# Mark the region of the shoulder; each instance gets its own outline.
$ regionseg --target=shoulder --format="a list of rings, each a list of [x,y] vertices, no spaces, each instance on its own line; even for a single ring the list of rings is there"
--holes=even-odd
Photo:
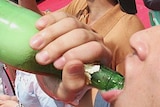
[[[127,31],[131,31],[135,32],[136,31],[143,30],[144,28],[144,26],[142,22],[139,17],[135,14],[129,14],[122,11],[120,12],[124,15],[122,16],[121,16],[117,24],[118,25],[114,27],[117,27],[119,24],[122,29],[123,27],[123,30]],[[135,29],[132,29],[133,28]]]

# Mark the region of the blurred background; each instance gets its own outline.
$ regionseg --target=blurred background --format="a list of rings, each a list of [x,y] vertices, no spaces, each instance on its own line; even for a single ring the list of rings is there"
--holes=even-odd
[[[36,0],[39,8],[41,8],[39,9],[43,11],[47,10],[54,11],[61,8],[62,7],[63,7],[68,4],[71,0]],[[148,10],[144,5],[143,0],[136,0],[137,11],[138,11],[137,15],[140,19],[146,28],[150,27],[151,26],[149,20]],[[18,0],[10,0],[16,2],[16,4]]]

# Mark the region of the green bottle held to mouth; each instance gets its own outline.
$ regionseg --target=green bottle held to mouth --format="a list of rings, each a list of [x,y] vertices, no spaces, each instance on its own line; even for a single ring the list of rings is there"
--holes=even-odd
[[[33,50],[29,45],[30,38],[38,32],[39,31],[35,28],[35,24],[37,20],[41,17],[40,15],[34,12],[24,8],[8,0],[0,0],[0,61],[16,68],[24,71],[29,72],[41,74],[51,74],[59,76],[60,79],[61,77],[61,71],[54,68],[52,64],[45,65],[41,65],[36,62],[35,57],[37,51]],[[114,71],[102,65],[97,65],[87,64],[89,65],[85,65],[86,73],[88,77],[89,82],[87,83],[92,86],[97,88],[101,90],[105,90],[118,89],[122,89],[124,84],[124,77],[117,72]],[[97,69],[94,72],[89,70],[93,70],[94,66]]]

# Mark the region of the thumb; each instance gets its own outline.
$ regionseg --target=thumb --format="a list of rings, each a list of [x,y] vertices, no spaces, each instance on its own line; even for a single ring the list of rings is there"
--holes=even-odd
[[[66,100],[70,100],[70,101],[75,99],[77,95],[86,85],[86,77],[84,73],[85,72],[84,68],[84,64],[81,61],[77,60],[71,60],[73,61],[68,61],[65,65],[63,69],[62,79],[62,83],[60,85],[61,89],[60,87],[61,90],[62,88],[61,93],[63,93],[64,97]]]

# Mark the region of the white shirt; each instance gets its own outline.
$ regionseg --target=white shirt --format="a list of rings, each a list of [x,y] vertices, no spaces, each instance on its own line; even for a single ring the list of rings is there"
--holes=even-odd
[[[66,104],[63,102],[55,100],[48,96],[40,87],[37,81],[35,74],[33,74],[25,72],[18,70],[17,69],[16,73],[15,88],[16,94],[19,100],[24,106],[25,107],[73,107],[71,106],[72,105]]]

